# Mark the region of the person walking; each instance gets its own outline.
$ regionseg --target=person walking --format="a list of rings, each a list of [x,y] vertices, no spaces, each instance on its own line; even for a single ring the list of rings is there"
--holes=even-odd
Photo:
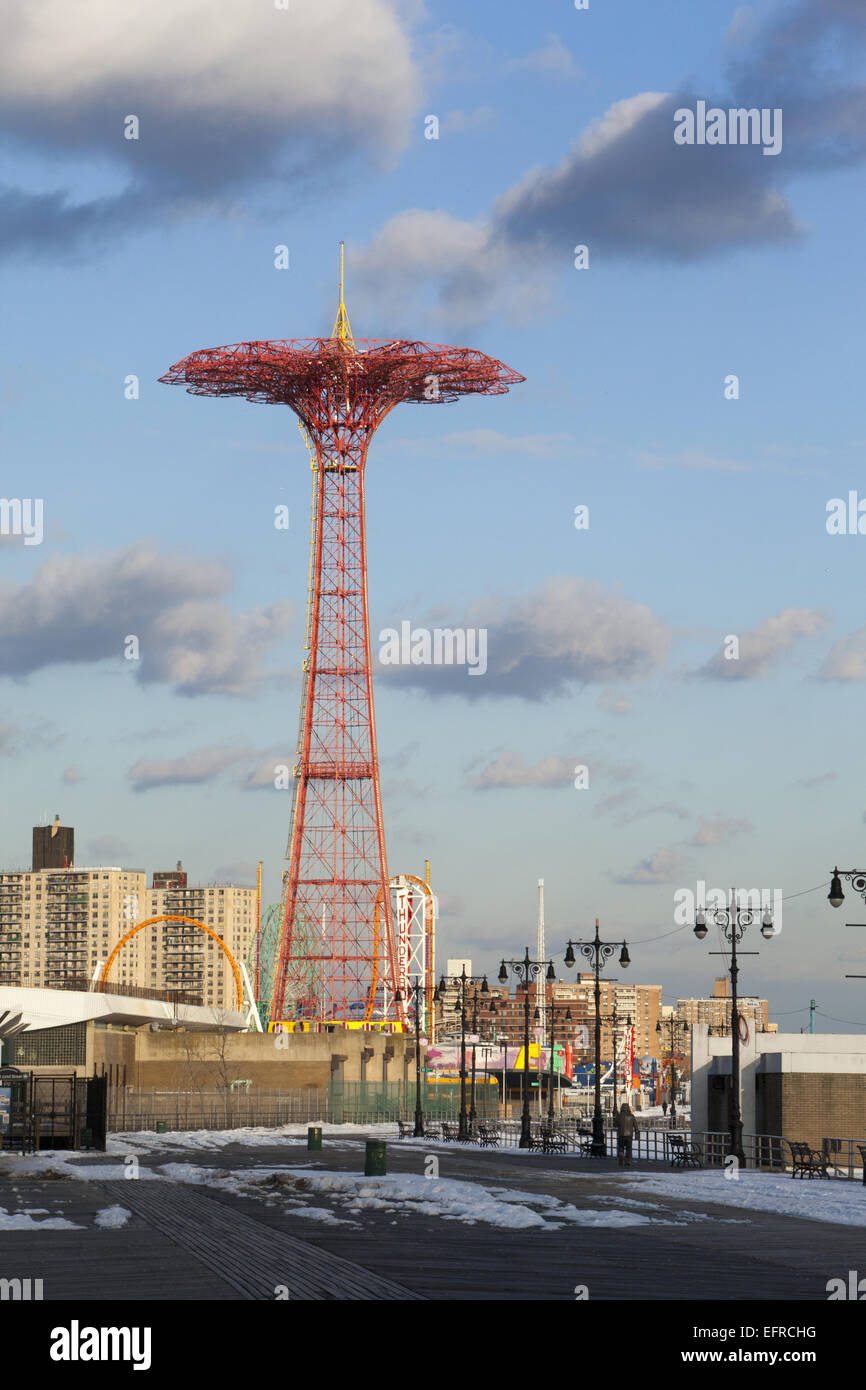
[[[618,1166],[631,1166],[632,1144],[638,1132],[636,1121],[628,1103],[623,1103],[616,1118]]]
[[[662,1101],[663,1116],[667,1115],[668,1104],[667,1100]]]

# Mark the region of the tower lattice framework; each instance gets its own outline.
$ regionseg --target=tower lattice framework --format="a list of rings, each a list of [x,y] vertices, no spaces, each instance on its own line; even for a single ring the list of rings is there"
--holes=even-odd
[[[308,656],[304,664],[292,817],[284,882],[284,921],[271,1010],[271,1021],[283,1019],[295,982],[316,961],[317,997],[306,1001],[307,1016],[339,1021],[402,1020],[402,1005],[394,1002],[398,974],[382,812],[373,695],[365,523],[365,472],[370,439],[387,414],[401,401],[442,403],[470,393],[501,394],[524,377],[475,350],[398,340],[354,340],[344,302],[341,253],[340,303],[332,335],[327,339],[249,342],[195,352],[173,366],[161,381],[185,384],[190,393],[288,405],[297,416],[309,441],[315,474],[308,621]]]

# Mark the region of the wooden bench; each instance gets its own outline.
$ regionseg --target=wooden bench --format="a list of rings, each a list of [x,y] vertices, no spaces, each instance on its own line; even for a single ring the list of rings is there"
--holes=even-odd
[[[703,1166],[703,1155],[701,1146],[687,1139],[685,1135],[669,1134],[668,1138],[671,1154],[671,1166],[675,1168],[683,1168],[690,1167],[699,1168]]]
[[[414,1137],[414,1124],[413,1124],[399,1120],[397,1120],[400,1140],[407,1138]]]
[[[442,1127],[442,1139],[446,1141],[456,1142],[459,1137],[459,1125],[450,1123],[443,1122]]]
[[[791,1151],[792,1157],[792,1177],[828,1177],[828,1160],[826,1155],[819,1150],[812,1149],[807,1143],[799,1141],[786,1141]]]

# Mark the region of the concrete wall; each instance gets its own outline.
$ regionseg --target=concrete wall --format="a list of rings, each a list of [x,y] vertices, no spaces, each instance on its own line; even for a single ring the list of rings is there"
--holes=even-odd
[[[350,1082],[404,1081],[410,1064],[414,1062],[414,1041],[403,1036],[340,1030],[330,1034],[292,1034],[151,1032],[145,1028],[136,1034],[135,1074],[128,1081],[142,1088],[186,1089],[191,1088],[218,1089],[235,1080],[251,1080],[252,1088],[295,1090],[310,1086],[324,1090],[332,1078]]]
[[[298,1090],[308,1087],[325,1090],[332,1079],[349,1083],[365,1081],[371,1084],[414,1081],[414,1038],[407,1036],[339,1029],[331,1033],[269,1034],[192,1030],[152,1030],[148,1027],[96,1027],[92,1021],[86,1024],[86,1061],[76,1066],[59,1061],[26,1068],[38,1072],[74,1071],[81,1076],[108,1073],[110,1085],[174,1091],[221,1090],[233,1081],[251,1081],[251,1090]]]

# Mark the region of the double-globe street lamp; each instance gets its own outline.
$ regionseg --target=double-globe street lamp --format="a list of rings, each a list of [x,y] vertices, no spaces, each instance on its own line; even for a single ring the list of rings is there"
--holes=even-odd
[[[729,1142],[728,1153],[735,1156],[740,1166],[744,1166],[746,1161],[743,1146],[743,1125],[740,1092],[740,1036],[737,988],[738,970],[737,943],[742,939],[745,929],[752,925],[760,914],[760,909],[739,907],[735,890],[731,889],[727,909],[697,910],[693,934],[701,941],[707,936],[707,917],[718,926],[731,947],[730,972],[731,988],[732,1083],[729,1112]],[[761,933],[765,940],[770,940],[776,934],[771,910],[765,907],[762,917]],[[726,950],[709,954],[727,956]],[[760,952],[741,952],[741,954],[756,955]]]
[[[530,983],[539,977],[546,965],[546,981],[551,984],[556,979],[552,960],[535,961],[530,958],[527,946],[523,960],[502,960],[498,979],[501,984],[507,984],[509,968],[524,986],[524,1046],[523,1050],[524,1070],[524,1083],[519,1148],[531,1148],[531,1125],[529,1091]]]
[[[424,1121],[421,1097],[421,1079],[420,1022],[422,1006],[421,999],[425,991],[420,979],[416,976],[413,984],[409,984],[405,995],[406,1003],[414,997],[416,1094],[413,1137],[424,1137]],[[400,1003],[404,1001],[404,997],[398,987],[395,997],[395,1002]]]
[[[590,941],[568,941],[564,959],[566,966],[574,966],[576,958],[574,948],[577,947],[580,953],[592,966],[595,979],[595,1072],[594,1107],[590,1155],[596,1157],[606,1157],[606,1147],[601,1099],[601,1008],[600,971],[620,947],[619,964],[624,969],[631,963],[626,941],[604,942],[599,937],[599,919],[595,920],[595,938]]]
[[[464,963],[460,975],[447,978],[443,975],[434,993],[434,1000],[444,1002],[443,996],[449,987],[458,989],[455,1008],[460,1013],[461,1031],[460,1102],[460,1109],[458,1127],[458,1140],[466,1142],[470,1137],[470,1126],[466,1103],[466,1034],[467,990],[470,985],[480,985],[480,993],[485,996],[489,993],[486,975],[480,976],[467,975]]]

